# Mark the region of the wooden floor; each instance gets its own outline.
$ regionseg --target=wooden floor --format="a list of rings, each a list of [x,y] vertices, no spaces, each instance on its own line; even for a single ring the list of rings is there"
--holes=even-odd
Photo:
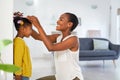
[[[114,65],[112,61],[113,60],[108,60],[110,61],[105,61],[105,63],[103,66],[103,61],[93,61],[79,62],[81,63],[80,67],[81,66],[83,73],[84,76],[84,80],[120,80],[120,60],[116,60],[116,68]]]
[[[80,61],[80,63],[79,63],[82,70],[83,76],[84,76],[84,80],[120,80],[120,59],[116,60],[116,68],[114,65],[112,60],[106,61],[105,61],[103,65],[103,61]],[[31,79],[32,80],[34,80],[40,77],[46,76],[49,75],[53,75],[55,72],[54,68],[54,64],[52,55],[46,55],[39,57],[35,58],[34,57],[32,61],[33,65],[33,73]]]

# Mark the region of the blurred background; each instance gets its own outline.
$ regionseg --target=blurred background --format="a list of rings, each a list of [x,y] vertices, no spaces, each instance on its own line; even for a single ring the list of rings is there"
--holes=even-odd
[[[0,0],[0,5],[1,9],[0,16],[0,39],[8,38],[12,40],[15,36],[16,35],[16,31],[15,29],[12,21],[13,17],[13,12],[19,11],[24,13],[24,16],[30,15],[34,15],[37,16],[45,31],[48,34],[59,33],[55,30],[56,26],[56,22],[61,14],[65,13],[66,12],[71,12],[77,15],[78,18],[80,23],[76,29],[74,31],[75,35],[76,35],[79,37],[90,37],[88,32],[93,33],[91,36],[100,37],[101,37],[109,39],[112,43],[120,43],[120,0]],[[32,60],[33,64],[33,74],[31,78],[31,80],[35,80],[36,78],[44,76],[53,74],[55,73],[54,68],[54,63],[52,54],[53,53],[48,51],[42,42],[34,40],[31,36],[30,38],[24,38],[26,42],[30,49],[31,53]],[[5,54],[1,55],[4,57],[2,57],[6,63],[12,63],[13,59],[13,47],[11,43],[8,48],[8,49],[2,52]],[[8,80],[12,80],[12,74],[8,74]],[[95,35],[93,35],[95,33],[94,32],[98,34],[97,36]],[[36,30],[34,27],[33,28]],[[8,53],[9,51],[9,55]]]

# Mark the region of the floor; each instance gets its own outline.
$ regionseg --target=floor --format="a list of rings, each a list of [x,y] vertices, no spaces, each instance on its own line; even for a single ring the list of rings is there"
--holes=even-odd
[[[85,80],[120,80],[120,59],[116,60],[116,68],[113,64],[113,61],[112,60],[106,61],[105,62],[103,65],[103,61],[99,60],[101,61],[80,61],[80,63],[79,63],[81,67],[83,73],[84,79]],[[50,54],[45,54],[40,57],[37,57],[32,59],[33,67],[33,73],[31,79],[32,80],[34,80],[40,77],[46,76],[49,75],[53,75],[55,72],[54,67],[53,56]]]

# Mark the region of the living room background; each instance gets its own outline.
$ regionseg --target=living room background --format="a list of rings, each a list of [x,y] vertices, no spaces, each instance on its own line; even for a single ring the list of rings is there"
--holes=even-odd
[[[117,27],[115,27],[117,24],[116,17],[117,19],[117,8],[119,8],[120,6],[119,4],[120,2],[119,0],[90,0],[92,1],[86,0],[70,0],[72,1],[65,0],[55,1],[57,0],[52,0],[48,1],[44,0],[15,0],[14,3],[14,12],[17,11],[23,12],[25,16],[30,15],[34,15],[38,17],[44,29],[47,33],[47,34],[51,34],[55,31],[56,23],[57,20],[62,13],[67,12],[72,12],[76,14],[81,21],[81,25],[78,25],[78,26],[75,30],[77,36],[80,37],[88,37],[87,34],[88,30],[99,30],[101,35],[100,37],[106,38],[110,40],[114,43],[117,43],[116,39],[117,39],[116,33],[117,31]],[[42,46],[44,46],[42,42],[36,41],[35,42],[32,38],[30,39],[26,39],[26,41],[29,45],[31,49],[32,55],[36,57],[41,55],[45,53],[49,53],[45,47]],[[41,54],[39,54],[39,51],[41,51]],[[15,30],[14,33],[15,34],[16,34]],[[43,50],[44,48],[44,52]]]
[[[44,28],[48,35],[52,33],[52,31],[55,31],[55,23],[54,23],[60,14],[66,12],[66,11],[73,12],[79,17],[81,18],[81,25],[77,27],[76,31],[78,36],[81,37],[86,37],[87,31],[88,30],[93,29],[97,30],[101,30],[101,37],[107,38],[111,40],[113,43],[117,43],[117,37],[116,33],[118,28],[117,27],[117,9],[120,8],[120,0],[68,0],[56,0],[33,0],[33,4],[26,3],[26,1],[32,1],[30,0],[0,0],[0,5],[1,9],[0,18],[0,39],[9,38],[9,39],[13,39],[16,33],[15,30],[13,33],[13,28],[12,19],[13,19],[12,15],[14,11],[20,11],[24,13],[24,15],[35,15],[39,17],[41,23],[44,27]],[[41,56],[44,54],[48,54],[49,53],[45,47],[44,46],[42,42],[36,41],[35,42],[32,38],[30,39],[25,39],[28,44],[30,44],[27,46],[30,46],[32,57],[36,57]],[[7,63],[12,63],[13,59],[13,51],[12,53],[13,48],[11,44],[6,50],[2,52],[6,54],[4,54],[3,57]],[[8,78],[8,80],[12,79],[11,78],[11,73]],[[13,35],[14,32],[14,36]],[[8,53],[9,51],[9,55]]]

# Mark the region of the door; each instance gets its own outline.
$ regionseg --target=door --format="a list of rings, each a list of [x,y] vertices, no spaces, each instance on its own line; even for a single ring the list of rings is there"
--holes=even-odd
[[[119,43],[120,45],[120,7],[117,11],[118,15],[117,13],[117,43]]]

